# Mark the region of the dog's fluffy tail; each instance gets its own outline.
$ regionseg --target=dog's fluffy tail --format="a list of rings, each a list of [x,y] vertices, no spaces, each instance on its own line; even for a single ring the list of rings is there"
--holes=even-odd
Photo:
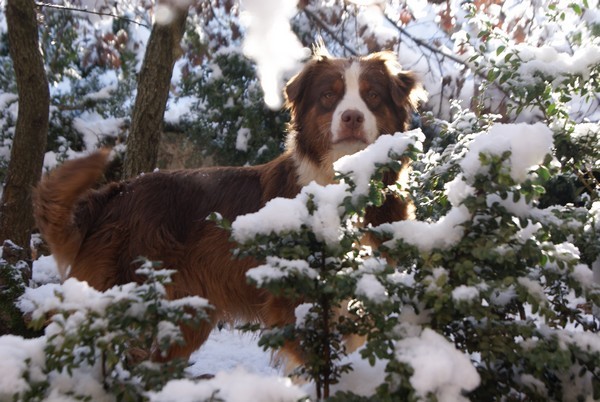
[[[110,150],[102,149],[86,157],[68,161],[45,176],[38,185],[33,194],[34,213],[37,226],[49,246],[56,261],[62,278],[66,277],[68,269],[75,257],[82,241],[82,235],[77,226],[74,217],[74,209],[77,202],[101,177],[106,167]]]

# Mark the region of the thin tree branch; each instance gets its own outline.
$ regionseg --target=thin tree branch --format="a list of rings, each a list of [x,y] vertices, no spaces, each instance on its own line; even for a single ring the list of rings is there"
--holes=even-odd
[[[320,18],[306,7],[302,10],[307,16],[310,19],[314,22],[323,30],[329,35],[339,44],[343,47],[351,54],[356,57],[357,52],[353,49],[345,44],[343,40],[337,37],[337,36]]]
[[[466,62],[460,58],[454,55],[447,53],[440,49],[433,46],[421,39],[417,38],[412,35],[406,30],[400,26],[394,21],[386,14],[384,13],[385,19],[389,22],[403,35],[412,41],[418,46],[425,48],[433,53],[440,55],[466,67],[470,69],[477,76],[487,81],[487,76],[483,73],[474,68]],[[509,94],[501,86],[494,82],[491,83],[506,96],[509,97]]]
[[[400,26],[394,21],[386,14],[384,13],[385,19],[393,25],[400,33],[408,38],[416,44],[429,50],[434,53],[439,54],[453,61],[466,66],[470,68],[470,66],[464,61],[458,57],[451,54],[445,52],[429,44],[421,39],[417,38],[412,35],[406,30]]]
[[[91,10],[53,4],[36,2],[36,6],[42,8],[48,8],[60,10],[65,11],[73,11],[91,14],[102,16],[106,16],[136,24],[143,27],[150,28],[148,25],[125,17],[109,13]]]

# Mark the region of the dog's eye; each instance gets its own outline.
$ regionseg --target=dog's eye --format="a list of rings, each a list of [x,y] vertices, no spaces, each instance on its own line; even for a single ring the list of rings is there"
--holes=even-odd
[[[367,93],[367,98],[370,100],[378,100],[379,98],[379,94],[375,91],[372,90]]]
[[[325,108],[328,109],[332,108],[335,104],[338,98],[336,92],[332,91],[326,91],[321,94],[320,104]]]
[[[368,90],[363,96],[368,106],[373,109],[379,107],[382,101],[380,94],[377,91],[373,90]]]
[[[336,95],[335,94],[333,91],[327,91],[323,93],[321,95],[324,100],[330,100],[334,99]]]

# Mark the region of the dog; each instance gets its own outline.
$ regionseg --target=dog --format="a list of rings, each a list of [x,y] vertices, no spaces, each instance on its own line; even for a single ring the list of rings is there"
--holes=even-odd
[[[295,322],[294,311],[295,303],[250,285],[246,278],[246,272],[260,263],[254,259],[234,259],[228,233],[205,218],[215,211],[231,222],[241,215],[257,211],[275,197],[293,198],[311,181],[324,185],[334,182],[333,162],[340,157],[362,150],[382,134],[406,131],[412,114],[424,92],[412,72],[403,71],[392,52],[380,52],[363,57],[335,58],[318,49],[301,71],[288,82],[284,90],[285,104],[291,115],[285,149],[282,155],[263,165],[244,167],[210,167],[191,170],[157,171],[124,181],[110,183],[98,189],[91,189],[106,169],[109,152],[103,149],[83,158],[68,161],[44,177],[34,192],[34,212],[38,228],[48,244],[62,275],[74,277],[101,291],[116,285],[144,280],[135,273],[139,264],[132,263],[141,256],[162,263],[163,268],[176,270],[166,294],[171,299],[194,295],[206,298],[214,307],[207,323],[196,329],[182,328],[185,344],[171,347],[164,359],[186,358],[204,342],[215,325],[221,320],[259,321],[267,327],[280,326]],[[412,206],[410,200],[389,194],[381,207],[368,209],[364,221],[374,225],[411,218]],[[290,346],[288,353],[300,361],[301,352]],[[398,179],[393,173],[384,179],[390,185]]]

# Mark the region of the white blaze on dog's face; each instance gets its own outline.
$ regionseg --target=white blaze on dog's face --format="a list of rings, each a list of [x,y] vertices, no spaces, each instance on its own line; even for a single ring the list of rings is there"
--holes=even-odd
[[[402,71],[393,54],[383,52],[361,58],[337,59],[322,55],[315,56],[296,77],[292,78],[286,87],[287,104],[292,114],[291,128],[287,146],[293,152],[298,168],[301,185],[315,180],[321,184],[330,183],[333,179],[333,162],[343,156],[357,152],[372,143],[382,134],[392,134],[407,129],[411,112],[422,97],[423,92],[411,73]]]
[[[334,148],[342,147],[346,144],[358,143],[369,144],[375,141],[379,134],[375,115],[369,108],[363,99],[360,92],[360,81],[361,67],[359,61],[354,61],[344,72],[345,93],[340,101],[334,109],[331,125],[332,143]]]

